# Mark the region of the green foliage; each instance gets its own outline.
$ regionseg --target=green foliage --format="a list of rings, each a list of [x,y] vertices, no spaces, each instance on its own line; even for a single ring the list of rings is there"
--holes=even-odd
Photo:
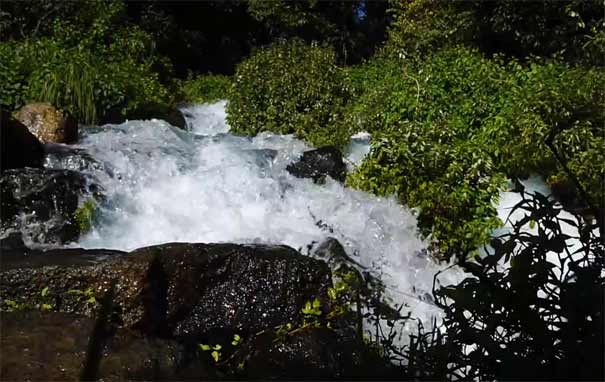
[[[515,0],[493,1],[478,0],[458,2],[431,0],[410,0],[408,1],[393,1],[390,11],[394,19],[389,29],[389,38],[385,51],[392,57],[419,59],[443,48],[448,48],[461,44],[471,47],[475,47],[488,54],[499,53],[522,59],[533,56],[549,57],[558,56],[569,62],[603,66],[603,54],[605,30],[603,26],[605,11],[603,2],[599,0],[580,0],[520,2]]]
[[[202,344],[198,344],[199,348],[203,351],[209,351],[211,356],[215,363],[218,363],[220,359],[222,346],[219,344],[212,345]]]
[[[89,231],[92,227],[94,219],[96,207],[96,202],[92,199],[87,199],[74,213],[74,217],[79,229],[81,235]]]
[[[362,57],[368,57],[382,41],[387,22],[386,11],[388,3],[384,2],[369,2],[360,0],[336,1],[301,0],[297,1],[279,0],[246,0],[247,12],[256,20],[264,25],[270,37],[274,39],[278,38],[285,39],[299,38],[309,43],[314,42],[331,46],[336,53],[336,58],[339,63],[349,64],[359,62]],[[363,17],[360,18],[360,9],[363,9]]]
[[[234,84],[229,93],[228,120],[233,132],[254,135],[263,131],[269,131],[286,134],[294,133],[299,137],[318,145],[330,142],[340,145],[344,144],[348,138],[348,129],[340,123],[343,108],[348,92],[343,71],[334,64],[334,54],[331,49],[305,44],[298,41],[279,42],[268,48],[258,50],[249,58],[238,65],[234,80]]]
[[[0,101],[4,107],[15,110],[27,102],[38,101],[47,101],[60,108],[68,111],[80,121],[89,124],[101,121],[116,121],[128,117],[135,117],[151,107],[171,105],[173,100],[166,86],[160,82],[160,74],[171,71],[169,63],[155,54],[151,37],[139,28],[125,23],[123,2],[108,2],[104,3],[91,1],[94,6],[88,9],[68,8],[74,14],[62,15],[54,11],[50,12],[48,23],[53,26],[42,33],[27,33],[27,38],[0,42],[0,55],[2,59],[1,94]]]
[[[93,287],[89,287],[84,290],[75,289],[71,289],[67,291],[68,294],[78,296],[83,300],[84,300],[87,305],[94,307],[98,303]]]
[[[572,67],[554,62],[534,62],[529,65],[522,65],[514,61],[506,62],[497,57],[488,60],[476,51],[460,47],[453,49],[444,49],[424,61],[406,63],[383,56],[347,72],[356,97],[348,109],[346,119],[350,125],[373,134],[372,153],[356,172],[349,176],[348,184],[381,195],[397,194],[402,202],[420,209],[418,217],[421,232],[435,239],[442,254],[467,253],[487,240],[491,231],[499,225],[494,205],[507,177],[525,177],[534,172],[564,183],[570,183],[543,141],[552,135],[559,149],[575,173],[582,174],[581,180],[596,205],[603,200],[602,126],[605,77],[602,70]]]
[[[19,303],[13,300],[9,299],[3,299],[3,303],[0,307],[0,312],[13,312],[27,309],[29,307],[27,304],[23,303]]]
[[[386,52],[394,58],[419,58],[429,55],[443,47],[450,47],[469,40],[473,37],[474,15],[470,8],[471,2],[455,2],[432,0],[410,0],[406,1],[392,1],[392,7],[389,11],[393,16],[393,21],[389,27]]]
[[[231,86],[231,78],[221,75],[200,75],[195,77],[190,73],[188,78],[180,83],[180,89],[182,100],[186,102],[195,103],[205,103],[214,102],[222,99],[226,99],[229,89]]]

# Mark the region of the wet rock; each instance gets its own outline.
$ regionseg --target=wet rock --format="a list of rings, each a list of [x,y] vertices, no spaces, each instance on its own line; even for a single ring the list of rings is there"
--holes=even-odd
[[[247,379],[273,379],[277,380],[290,379],[313,379],[368,378],[372,380],[393,377],[391,369],[378,356],[363,345],[354,335],[344,336],[333,330],[325,328],[311,328],[300,330],[281,336],[273,332],[265,332],[246,342],[235,354],[230,363],[230,370],[238,370],[235,365],[242,365],[241,369],[234,376]]]
[[[25,168],[6,170],[0,178],[0,212],[2,220],[0,224],[0,231],[19,230],[28,236],[34,243],[65,243],[76,240],[79,235],[79,229],[74,217],[74,213],[78,207],[79,199],[89,194],[99,194],[98,188],[89,185],[85,178],[77,172],[65,170],[58,170]]]
[[[323,311],[331,306],[325,294],[331,283],[329,270],[324,262],[303,256],[289,247],[227,244],[197,244],[175,243],[139,249],[127,254],[114,251],[71,249],[9,253],[0,264],[0,300],[6,309],[6,301],[12,301],[13,307],[49,310],[44,312],[3,313],[0,350],[12,354],[0,360],[2,378],[42,380],[56,379],[71,380],[79,377],[85,365],[98,378],[105,380],[191,380],[229,378],[258,378],[262,379],[392,377],[387,364],[363,344],[348,318],[333,322],[333,326],[305,326],[300,312],[305,303],[319,297]],[[200,348],[200,344],[222,345],[217,361]],[[91,357],[94,349],[103,349],[98,358]],[[241,339],[241,343],[231,344],[236,333]],[[285,333],[277,329],[292,325]],[[21,356],[22,349],[29,349],[25,356]]]
[[[93,326],[93,321],[87,318],[77,317],[54,313],[41,313],[35,311],[27,312],[2,313],[0,336],[0,348],[2,355],[0,359],[0,380],[34,380],[38,381],[47,380],[78,380],[83,361],[85,357],[89,334]]]
[[[174,126],[184,130],[188,127],[185,118],[182,113],[177,107],[155,104],[148,104],[142,106],[140,109],[132,111],[126,115],[123,114],[120,106],[111,110],[101,119],[101,124],[120,124],[128,120],[137,120],[160,119],[165,121]]]
[[[0,256],[0,270],[5,271],[19,269],[32,269],[52,266],[56,267],[59,266],[72,267],[97,265],[118,256],[127,254],[126,252],[114,250],[102,249],[63,248],[53,249],[43,249],[29,248],[25,245],[19,246],[16,245],[11,247],[3,247]]]
[[[90,337],[94,331],[95,321],[87,317],[55,312],[24,311],[24,312],[3,313],[0,334],[0,380],[32,380],[37,381],[60,380],[79,380],[87,362],[87,355],[90,351]],[[122,329],[112,335],[107,341],[104,347],[102,357],[95,373],[98,379],[111,381],[126,380],[170,380],[181,379],[181,369],[185,353],[183,346],[174,341],[156,338],[144,338],[131,331]],[[200,365],[194,370],[196,379],[213,376],[211,372]]]
[[[312,251],[312,255],[327,262],[331,269],[335,270],[345,265],[348,266],[355,266],[361,269],[365,268],[351,257],[347,253],[343,246],[336,238],[328,237],[323,241]]]
[[[70,290],[93,290],[96,296],[103,295],[113,283],[116,289],[114,302],[122,324],[147,334],[188,339],[201,338],[213,330],[224,329],[236,331],[243,335],[274,327],[281,324],[301,321],[300,311],[306,302],[318,297],[325,299],[327,289],[331,284],[330,273],[325,263],[301,255],[289,247],[279,246],[254,246],[227,244],[167,244],[137,250],[127,255],[114,257],[97,264],[52,264],[52,252],[46,253],[50,263],[39,268],[13,267],[0,272],[0,296],[32,305],[49,304],[55,311],[92,315],[93,307],[79,294],[72,294]],[[47,296],[41,296],[41,290],[48,287]]]
[[[109,169],[107,164],[99,162],[90,155],[86,150],[67,145],[57,144],[44,144],[46,155],[44,163],[44,168],[57,169],[65,169],[92,174],[98,171],[102,171],[111,174],[111,170]]]
[[[11,251],[18,251],[26,249],[22,236],[21,232],[10,232],[4,237],[0,238],[0,255]]]
[[[23,106],[16,114],[16,118],[28,128],[30,132],[36,136],[41,142],[68,143],[74,143],[78,138],[78,124],[72,116],[58,110],[49,103],[33,103]]]
[[[29,132],[26,126],[11,117],[9,113],[2,109],[1,115],[0,132],[0,149],[1,153],[0,164],[0,171],[16,168],[29,167],[41,167],[44,159],[44,150],[43,146],[33,134]]]
[[[165,120],[173,126],[183,129],[186,129],[187,127],[186,119],[185,118],[179,109],[175,108],[170,108],[159,116],[157,118]]]
[[[327,175],[338,181],[343,182],[346,178],[346,166],[342,159],[342,154],[338,149],[332,146],[326,146],[317,149],[304,152],[301,157],[297,162],[292,163],[287,166],[287,171],[299,178],[311,178],[316,182],[322,182]]]

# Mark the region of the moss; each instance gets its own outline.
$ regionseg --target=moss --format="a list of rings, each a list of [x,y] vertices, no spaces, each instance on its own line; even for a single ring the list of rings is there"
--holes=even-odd
[[[82,234],[87,233],[92,227],[97,204],[92,198],[85,201],[74,213],[74,218],[78,226],[81,235]]]

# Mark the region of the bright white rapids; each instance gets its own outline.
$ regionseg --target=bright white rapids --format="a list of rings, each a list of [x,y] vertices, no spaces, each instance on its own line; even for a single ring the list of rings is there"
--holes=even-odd
[[[91,173],[105,189],[107,199],[100,208],[100,215],[93,230],[75,245],[87,248],[108,248],[124,250],[168,242],[220,242],[285,244],[306,253],[307,246],[331,236],[339,240],[352,258],[381,278],[395,303],[403,303],[428,326],[439,310],[426,297],[431,291],[435,273],[447,267],[433,262],[422,250],[426,244],[419,239],[413,212],[397,203],[394,198],[381,198],[348,188],[330,179],[323,185],[314,184],[310,179],[297,179],[284,169],[303,152],[312,148],[290,135],[261,134],[254,138],[231,135],[225,120],[225,101],[213,104],[193,106],[183,109],[190,132],[180,130],[161,120],[135,121],[86,129],[77,147],[84,149],[104,165],[96,167]],[[362,134],[354,137],[348,155],[349,166],[355,166],[368,151],[367,137]],[[463,279],[459,269],[449,269],[438,278],[442,284],[449,284]]]

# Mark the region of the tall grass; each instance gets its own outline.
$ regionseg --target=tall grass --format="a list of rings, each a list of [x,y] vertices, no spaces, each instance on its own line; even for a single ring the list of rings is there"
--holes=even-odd
[[[81,56],[76,59],[61,60],[52,67],[46,67],[42,70],[34,74],[35,80],[30,81],[29,92],[29,98],[34,101],[41,101],[48,102],[59,107],[63,107],[69,111],[81,122],[88,124],[93,124],[97,122],[97,110],[95,102],[95,87],[96,77],[94,67],[87,56]]]

